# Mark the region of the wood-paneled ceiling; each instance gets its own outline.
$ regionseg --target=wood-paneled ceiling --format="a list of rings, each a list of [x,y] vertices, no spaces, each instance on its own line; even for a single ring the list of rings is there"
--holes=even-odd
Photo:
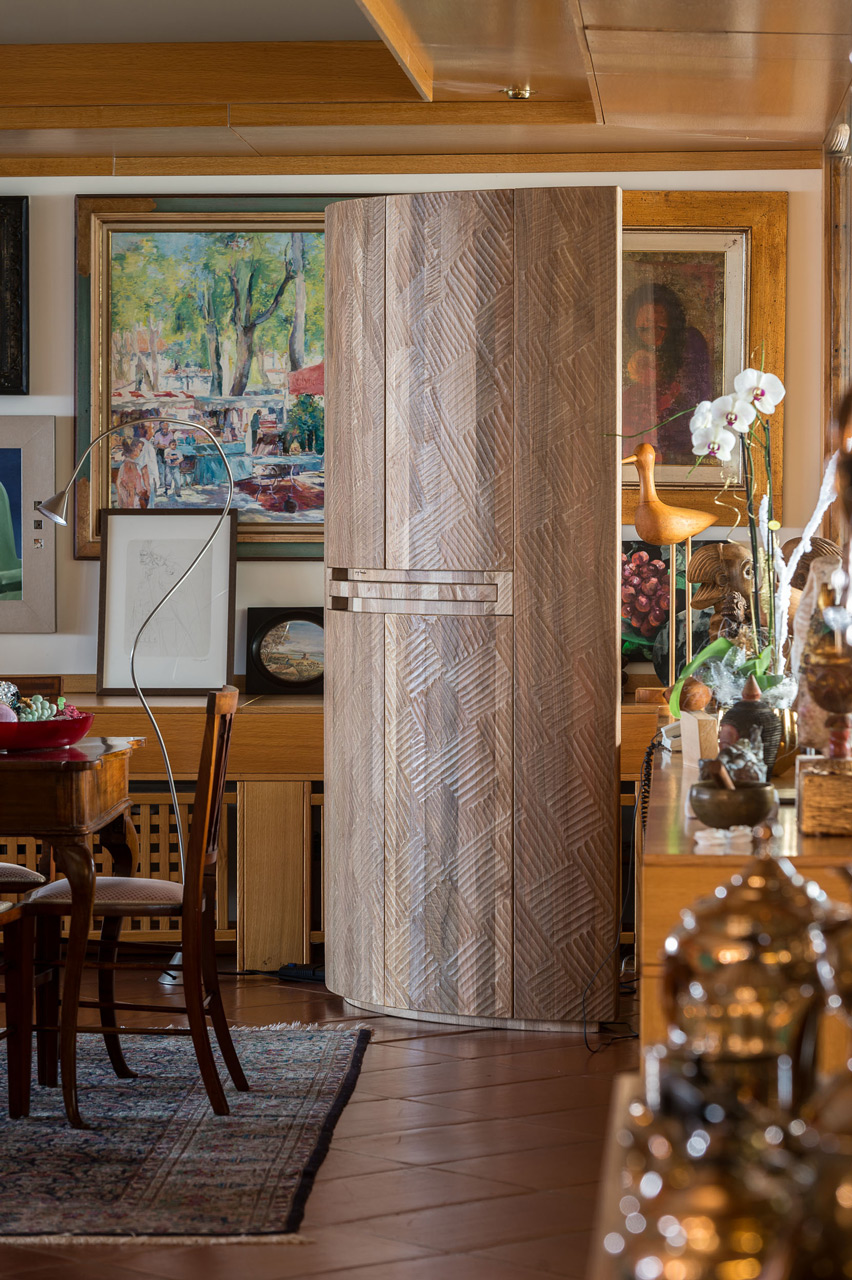
[[[638,153],[738,153],[741,164],[783,164],[817,164],[818,149],[852,79],[852,0],[488,0],[241,0],[36,0],[0,2],[0,172],[70,171],[85,172],[173,172],[231,172],[381,172],[452,169],[545,168],[592,166],[589,155],[610,156],[612,165],[651,167]],[[530,91],[528,98],[510,100],[506,89]]]

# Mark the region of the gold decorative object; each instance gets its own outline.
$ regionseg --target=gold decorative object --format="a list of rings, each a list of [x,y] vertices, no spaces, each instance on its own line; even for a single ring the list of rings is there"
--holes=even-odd
[[[814,1065],[814,1025],[824,1000],[817,965],[824,941],[816,926],[823,920],[826,896],[766,852],[767,839],[763,839],[761,852],[727,883],[682,914],[682,923],[666,940],[664,999],[671,1053],[698,1058],[711,1081],[725,1086],[738,1096],[790,1111],[812,1092]]]
[[[704,1280],[741,1277],[786,1278],[792,1236],[801,1218],[794,1158],[784,1142],[783,1130],[758,1108],[747,1109],[734,1101],[730,1106],[723,1092],[692,1083],[668,1062],[658,1063],[664,1074],[655,1082],[652,1056],[648,1062],[646,1097],[631,1102],[627,1124],[617,1136],[623,1152],[621,1212],[623,1226],[604,1239],[604,1249],[620,1256],[619,1276],[636,1280],[652,1277]]]

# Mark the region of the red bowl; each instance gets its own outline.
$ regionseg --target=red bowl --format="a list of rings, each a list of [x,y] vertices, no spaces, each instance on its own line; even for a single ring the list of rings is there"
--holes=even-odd
[[[69,718],[59,718],[43,721],[0,722],[0,751],[25,751],[49,748],[53,749],[71,746],[86,736],[91,727],[94,717],[91,713],[75,719]]]

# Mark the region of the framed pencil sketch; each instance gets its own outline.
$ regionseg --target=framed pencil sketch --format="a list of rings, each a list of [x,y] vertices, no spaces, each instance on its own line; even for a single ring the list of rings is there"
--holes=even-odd
[[[29,279],[28,256],[28,197],[0,196],[0,395],[26,395],[29,390]]]
[[[331,198],[239,197],[193,197],[82,198],[77,199],[77,457],[100,431],[118,429],[95,449],[76,486],[78,558],[99,555],[99,509],[208,510],[223,506],[227,485],[225,464],[203,426],[215,436],[234,475],[240,544],[276,544],[284,556],[286,542],[322,542],[324,513],[324,208]],[[128,454],[137,472],[128,475]]]
[[[103,552],[101,557],[97,687],[99,693],[134,693],[130,671],[130,653],[143,622],[199,554],[215,529],[222,511],[139,511],[108,509],[102,513]],[[233,680],[234,618],[237,513],[232,511],[209,547],[171,599],[159,610],[138,641],[135,673],[145,693],[180,694],[209,691]]]
[[[726,502],[732,523],[736,506],[744,509],[744,490],[738,453],[726,465],[704,460],[696,466],[688,425],[696,403],[731,392],[735,375],[746,367],[762,367],[784,378],[787,193],[691,192],[623,192],[622,385],[623,456],[630,456],[641,441],[652,444],[656,452],[655,480],[662,500],[678,506],[721,513],[714,499],[727,484]],[[783,455],[783,415],[781,406],[771,419],[774,491],[778,518],[781,510]],[[639,495],[636,471],[629,466],[623,476],[623,522],[631,524]]]
[[[51,496],[55,488],[54,446],[55,420],[51,417],[8,416],[0,419],[0,633],[50,633],[56,631],[55,551],[55,524],[38,513],[38,504]]]

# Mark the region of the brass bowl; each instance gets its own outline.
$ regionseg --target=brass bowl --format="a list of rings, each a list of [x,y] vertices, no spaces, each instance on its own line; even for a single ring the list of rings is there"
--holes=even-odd
[[[690,803],[697,818],[710,827],[726,829],[735,826],[754,827],[769,815],[777,801],[777,794],[771,783],[757,783],[741,785],[733,791],[721,788],[710,782],[698,782],[691,786],[689,794]]]

